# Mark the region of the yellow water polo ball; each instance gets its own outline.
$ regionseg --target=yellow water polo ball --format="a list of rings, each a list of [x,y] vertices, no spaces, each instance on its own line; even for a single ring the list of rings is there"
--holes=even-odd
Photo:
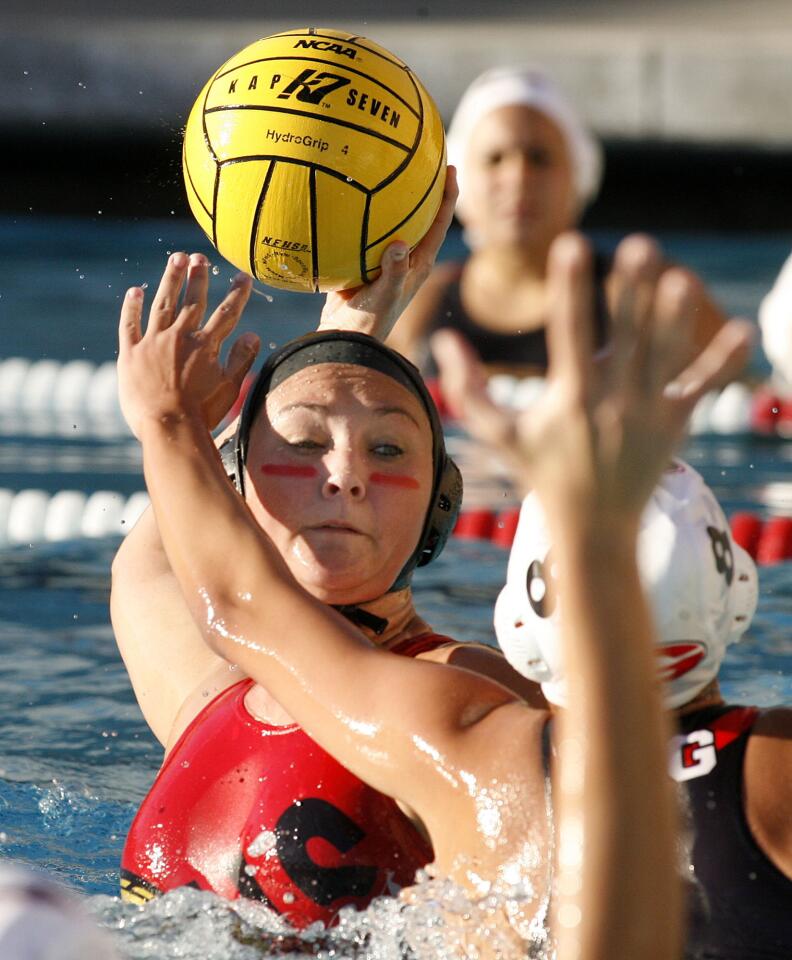
[[[441,118],[430,96],[407,65],[379,45],[355,35],[329,29],[309,28],[294,30],[261,39],[240,51],[217,70],[195,101],[186,126],[183,150],[183,171],[191,211],[218,251],[235,266],[272,286],[303,291],[330,291],[357,286],[376,277],[384,248],[398,238],[413,248],[426,233],[440,205],[445,179],[445,138]]]

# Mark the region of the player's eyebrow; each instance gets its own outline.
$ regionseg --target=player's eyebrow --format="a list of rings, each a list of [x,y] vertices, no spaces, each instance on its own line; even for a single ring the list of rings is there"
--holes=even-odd
[[[291,412],[298,409],[303,409],[315,412],[326,412],[330,409],[330,405],[326,404],[297,401],[281,408],[275,412],[274,417],[276,419],[287,413]],[[374,416],[382,417],[392,415],[400,415],[410,420],[416,427],[420,429],[421,425],[417,419],[405,408],[400,406],[384,406],[371,409],[370,413]]]

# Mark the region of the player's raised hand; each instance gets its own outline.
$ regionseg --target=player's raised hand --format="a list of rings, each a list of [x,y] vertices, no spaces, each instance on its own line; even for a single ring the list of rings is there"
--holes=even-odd
[[[390,244],[383,254],[381,274],[369,284],[353,289],[329,293],[322,312],[318,330],[342,329],[366,333],[384,341],[416,292],[429,275],[452,219],[458,193],[455,167],[448,167],[443,197],[436,216],[427,233],[411,252],[405,243],[398,241]]]
[[[244,334],[234,342],[225,363],[221,361],[220,352],[224,342],[235,327],[250,294],[251,279],[242,273],[235,278],[227,295],[202,326],[207,305],[208,262],[202,254],[175,253],[170,257],[151,307],[148,324],[144,332],[142,326],[144,291],[139,286],[128,289],[122,307],[119,328],[119,356],[118,360],[119,394],[123,413],[133,433],[139,437],[142,424],[148,418],[161,419],[195,413],[211,428],[216,425],[237,397],[243,379],[255,359],[260,343],[255,334]]]

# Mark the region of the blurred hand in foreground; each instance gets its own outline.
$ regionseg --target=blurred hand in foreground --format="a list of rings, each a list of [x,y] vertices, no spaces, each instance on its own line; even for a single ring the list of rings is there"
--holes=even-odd
[[[688,418],[699,399],[708,391],[725,385],[742,369],[750,351],[754,329],[748,321],[730,320],[690,363],[691,314],[697,300],[698,284],[685,270],[663,269],[661,253],[654,242],[643,236],[629,237],[619,245],[613,267],[614,311],[611,340],[606,357],[592,358],[592,265],[590,248],[580,235],[569,233],[558,238],[552,246],[548,267],[550,311],[547,333],[550,363],[546,391],[528,411],[519,412],[498,407],[487,394],[485,375],[471,347],[457,334],[442,330],[432,337],[432,348],[440,369],[441,387],[449,405],[473,436],[495,448],[513,469],[518,484],[536,489],[551,523],[561,518],[570,522],[592,515],[637,523],[642,509],[659,476],[683,436]]]

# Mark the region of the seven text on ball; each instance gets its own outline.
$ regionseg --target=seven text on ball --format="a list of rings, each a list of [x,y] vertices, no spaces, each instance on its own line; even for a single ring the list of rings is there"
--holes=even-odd
[[[288,99],[293,96],[302,102],[318,105],[331,93],[348,85],[351,81],[338,75],[306,69],[295,78],[291,78],[283,90],[278,93],[278,99]],[[399,111],[368,93],[353,87],[347,90],[346,104],[366,113],[393,128],[398,128],[401,117]],[[249,78],[246,90],[258,89],[259,75],[254,74]],[[270,77],[269,90],[274,89],[284,77],[276,73]],[[241,78],[237,77],[229,82],[228,94],[237,93],[237,84]]]

